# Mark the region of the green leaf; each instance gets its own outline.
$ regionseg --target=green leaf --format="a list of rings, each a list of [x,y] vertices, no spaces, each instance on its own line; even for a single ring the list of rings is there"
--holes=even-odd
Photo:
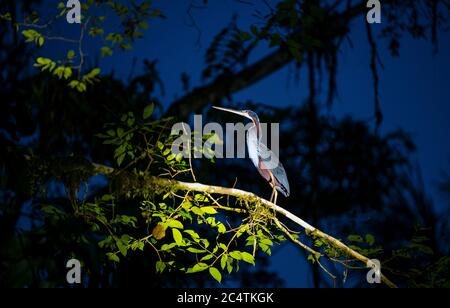
[[[151,12],[151,16],[156,17],[163,17],[162,12],[160,10],[156,9],[157,10],[154,10]]]
[[[26,38],[25,42],[30,43],[28,42],[33,42],[40,47],[41,46],[43,45],[45,40],[42,34],[32,29],[28,29],[30,30],[23,30],[22,33],[25,37]]]
[[[219,223],[218,226],[218,232],[220,233],[224,233],[226,232],[226,228],[224,224],[223,223]]]
[[[69,87],[73,88],[78,87],[76,86],[80,83],[79,82],[78,80],[73,80],[68,84],[69,86]]]
[[[135,119],[132,117],[131,117],[127,119],[127,126],[130,127],[135,123]]]
[[[174,237],[175,242],[178,246],[182,246],[184,245],[181,232],[177,229],[172,229],[173,239]]]
[[[183,224],[180,221],[171,219],[166,222],[168,226],[168,227],[182,229],[184,228]]]
[[[192,212],[197,215],[202,216],[204,214],[202,210],[198,207],[196,206],[192,206],[191,209]]]
[[[117,159],[117,165],[120,167],[126,155],[126,153],[124,153],[120,155],[119,156]]]
[[[118,262],[116,263],[120,262],[120,261],[119,257],[115,254],[111,252],[110,252],[106,253],[106,254],[109,260],[113,261],[114,262]]]
[[[157,140],[157,144],[156,144],[158,148],[158,149],[162,150],[164,148],[164,144],[162,142],[158,141]]]
[[[213,254],[210,254],[206,255],[199,260],[201,261],[206,261],[211,259],[215,256]]]
[[[77,80],[73,80],[69,83],[69,87],[78,89],[77,90],[77,91],[82,92],[86,91],[86,84]]]
[[[242,260],[242,255],[240,251],[233,251],[228,254],[234,259],[238,260]]]
[[[64,69],[63,76],[65,79],[69,79],[72,75],[72,69],[69,67],[65,67]]]
[[[72,75],[72,71],[71,67],[59,66],[53,72],[53,74],[57,76],[61,79],[63,78],[65,79],[69,79]],[[70,83],[69,86],[74,87]],[[76,85],[78,85],[77,83]]]
[[[315,240],[314,245],[316,247],[320,247],[324,245],[324,242],[318,239],[319,240]]]
[[[82,82],[79,82],[77,86],[77,90],[80,92],[82,92],[86,91],[86,84]]]
[[[138,23],[138,26],[141,27],[141,28],[146,30],[147,28],[148,30],[148,24],[146,22],[142,21]]]
[[[192,207],[192,203],[189,201],[188,200],[184,200],[182,203],[182,205],[181,205],[183,209],[188,210]]]
[[[242,260],[253,265],[255,265],[255,263],[253,255],[247,252],[241,252],[241,254]]]
[[[176,246],[178,244],[174,243],[169,243],[171,244],[163,244],[161,247],[161,251],[166,251],[170,250]],[[175,228],[174,230],[176,230]]]
[[[123,50],[130,50],[134,47],[130,44],[120,44],[120,48]]]
[[[95,37],[99,35],[103,35],[104,34],[104,30],[101,28],[97,27],[93,27],[89,29],[89,35],[93,37]]]
[[[271,255],[271,251],[268,245],[267,245],[263,243],[259,242],[258,245],[261,249],[261,250],[269,255]]]
[[[113,55],[113,51],[110,47],[106,46],[105,46],[101,48],[101,56],[102,58],[106,56],[111,56]]]
[[[273,242],[268,238],[264,238],[260,240],[260,242],[266,245],[271,246],[273,245]]]
[[[138,249],[142,251],[144,247],[144,243],[142,241],[136,240],[131,244],[131,248],[134,252],[137,248]]]
[[[208,240],[204,238],[200,239],[200,240],[204,246],[206,248],[210,247],[208,246],[210,245]]]
[[[53,73],[55,75],[59,78],[61,79],[63,75],[64,71],[64,66],[60,66],[56,68]]]
[[[123,128],[119,127],[118,129],[117,127],[117,135],[120,139],[121,137],[122,139],[124,132]]]
[[[371,234],[366,234],[365,239],[366,243],[370,246],[372,246],[375,242],[375,237]]]
[[[205,202],[208,200],[203,194],[196,194],[194,197],[194,198],[196,201]]]
[[[114,199],[113,195],[109,194],[104,194],[101,198],[101,200],[106,202],[109,201],[113,200]]]
[[[71,59],[75,58],[75,51],[73,50],[69,50],[67,53],[67,59],[69,60],[73,60]]]
[[[315,257],[311,254],[309,255],[308,256],[307,260],[311,261],[314,265],[316,261],[317,261]]]
[[[92,78],[97,76],[101,73],[101,69],[99,68],[93,68],[91,72],[86,75],[90,77],[88,78]]]
[[[214,207],[206,206],[207,207],[202,207],[200,208],[203,213],[210,214],[217,214],[217,212]]]
[[[126,244],[124,244],[121,240],[117,240],[116,243],[117,247],[122,255],[125,256],[127,255],[127,249]]]
[[[109,33],[105,39],[105,40],[110,41],[114,44],[116,43],[120,43],[119,44],[123,41],[123,36],[121,34],[117,33]]]
[[[230,275],[233,269],[232,263],[232,259],[228,259],[227,264],[227,270]]]
[[[198,242],[200,237],[195,231],[191,230],[184,230],[184,232],[190,235],[195,242]]]
[[[213,267],[210,267],[209,270],[210,275],[216,280],[220,283],[221,283],[222,277],[221,273],[220,272],[217,268]]]
[[[203,249],[199,249],[191,247],[190,247],[186,250],[192,253],[202,253],[207,252]]]
[[[158,273],[162,273],[166,267],[166,264],[162,261],[157,261],[155,265],[156,267],[156,272]]]
[[[200,262],[196,264],[193,267],[188,269],[187,272],[188,273],[194,273],[203,271],[207,269],[208,267],[208,265],[204,263]]]
[[[144,108],[143,114],[143,118],[144,120],[149,118],[152,114],[154,110],[154,104],[152,104],[154,103],[150,104]]]
[[[50,70],[48,71],[52,72],[56,65],[56,63],[50,59],[41,57],[38,57],[35,64],[33,66],[41,69],[41,71]]]
[[[228,256],[227,254],[223,254],[221,258],[221,268],[224,269],[225,269],[226,263],[227,265]]]

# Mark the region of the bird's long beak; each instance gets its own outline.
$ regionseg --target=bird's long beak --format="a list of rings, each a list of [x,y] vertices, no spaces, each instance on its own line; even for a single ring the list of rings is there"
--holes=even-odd
[[[231,109],[227,108],[219,107],[215,106],[211,106],[215,109],[216,109],[228,112],[237,114],[245,117],[251,119],[251,117],[245,112]]]

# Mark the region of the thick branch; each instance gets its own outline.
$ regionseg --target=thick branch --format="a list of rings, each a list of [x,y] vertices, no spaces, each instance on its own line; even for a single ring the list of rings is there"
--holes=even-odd
[[[287,210],[250,192],[234,188],[228,188],[219,186],[207,185],[199,183],[184,182],[152,176],[148,180],[148,184],[164,187],[169,187],[175,190],[183,190],[200,192],[214,194],[226,195],[244,199],[262,204],[291,220],[293,222],[305,229],[306,233],[316,238],[320,238],[326,241],[345,254],[353,257],[366,265],[371,265],[372,263],[370,259],[352,249],[337,239],[327,234],[316,228]],[[95,173],[111,174],[115,169],[97,164],[93,164]],[[385,276],[381,273],[381,279],[383,283],[392,288],[398,287]]]
[[[281,214],[292,221],[305,229],[308,233],[310,235],[316,238],[320,238],[325,240],[331,244],[337,249],[346,254],[353,257],[366,265],[371,263],[370,259],[362,255],[349,247],[337,239],[312,226],[300,218],[285,209],[262,198],[250,192],[239,189],[208,185],[197,183],[191,183],[158,178],[154,180],[163,185],[174,185],[175,183],[177,189],[211,193],[226,195],[247,199],[251,199],[261,203]],[[381,279],[388,287],[396,288],[397,286],[381,273]]]
[[[190,93],[178,100],[172,103],[167,113],[169,115],[176,115],[182,118],[186,118],[190,112],[196,111],[210,103],[216,102],[228,95],[234,93],[255,83],[281,68],[290,62],[293,58],[286,48],[281,48],[237,73],[233,74],[220,75],[212,82],[205,86],[196,88]]]

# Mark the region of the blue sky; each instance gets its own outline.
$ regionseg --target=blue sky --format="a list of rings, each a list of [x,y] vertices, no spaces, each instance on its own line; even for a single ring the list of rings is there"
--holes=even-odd
[[[435,210],[441,211],[444,200],[440,198],[435,184],[439,179],[442,170],[449,167],[450,144],[448,135],[450,131],[450,41],[448,33],[440,33],[439,54],[433,54],[433,47],[429,41],[416,40],[406,36],[401,42],[400,57],[393,58],[388,51],[386,42],[378,39],[380,56],[385,68],[379,70],[380,80],[380,96],[384,117],[382,132],[387,132],[399,128],[403,129],[411,134],[418,150],[412,159],[420,165],[426,188],[438,205]],[[209,1],[207,9],[193,9],[191,13],[201,31],[201,37],[187,14],[188,2],[182,1],[159,1],[154,1],[154,5],[162,10],[168,19],[154,20],[146,34],[145,40],[138,42],[132,55],[142,59],[158,59],[157,67],[165,84],[166,94],[162,101],[168,104],[183,94],[180,73],[187,72],[191,77],[191,86],[201,85],[200,77],[204,64],[204,53],[215,34],[230,22],[233,14],[237,14],[238,26],[247,31],[251,24],[258,21],[251,15],[255,7],[230,0],[224,1]],[[355,21],[352,30],[353,49],[346,43],[339,57],[338,82],[339,97],[332,106],[332,113],[339,118],[350,114],[359,119],[368,119],[373,117],[373,81],[369,67],[370,53],[365,31],[365,15]],[[305,79],[305,70],[301,71],[300,83],[296,84],[292,79],[293,64],[281,70],[260,82],[233,95],[234,101],[244,101],[248,99],[278,106],[297,105],[307,97],[308,89]],[[305,272],[304,255],[291,245],[283,245],[274,255],[271,266],[285,281],[287,287],[308,286],[311,282],[310,273]],[[113,68],[118,74],[127,76],[133,59],[126,52],[107,61],[105,65]],[[250,61],[268,53],[267,46],[263,45],[255,52]],[[380,28],[373,25],[374,31]],[[200,47],[196,42],[199,37]]]
[[[379,69],[380,81],[380,96],[384,117],[382,132],[387,132],[400,127],[411,134],[418,147],[416,158],[422,169],[426,186],[433,195],[436,191],[433,183],[438,180],[442,169],[450,167],[447,163],[450,155],[450,143],[447,136],[450,131],[450,101],[450,38],[447,33],[440,33],[439,54],[434,54],[430,41],[415,40],[407,36],[401,42],[400,57],[392,57],[388,51],[386,41],[378,39],[380,57],[385,69]],[[207,9],[193,9],[191,13],[201,31],[200,46],[196,43],[199,35],[187,13],[188,1],[154,1],[154,6],[161,9],[168,18],[152,20],[144,40],[138,41],[133,52],[118,54],[111,59],[103,60],[102,67],[114,70],[120,76],[128,76],[132,66],[133,58],[142,59],[158,59],[157,67],[165,84],[166,95],[161,100],[167,105],[178,97],[183,95],[180,74],[187,71],[191,78],[191,86],[198,86],[202,84],[200,78],[204,63],[204,53],[215,34],[230,22],[233,14],[237,14],[239,27],[246,31],[257,19],[251,15],[255,7],[230,0],[223,1],[210,1]],[[359,119],[368,119],[373,117],[373,83],[369,65],[369,47],[365,33],[364,16],[355,21],[352,30],[353,49],[346,43],[339,56],[338,83],[339,96],[332,108],[332,113],[336,116],[352,115]],[[301,71],[300,83],[296,84],[293,79],[293,63],[267,78],[233,95],[235,101],[254,100],[277,106],[298,105],[309,95],[304,70]],[[250,62],[268,53],[269,49],[263,43],[251,57]],[[375,32],[381,26],[373,25]],[[138,64],[135,72],[139,72]]]
[[[449,168],[450,144],[448,134],[450,130],[450,41],[448,33],[440,33],[439,54],[433,54],[433,47],[429,41],[416,40],[406,37],[401,41],[400,57],[394,58],[388,53],[386,41],[377,40],[381,59],[385,68],[379,70],[380,82],[380,96],[384,119],[382,126],[382,133],[400,128],[410,133],[418,149],[412,160],[420,165],[426,189],[436,202],[436,211],[442,211],[444,202],[437,192],[435,183],[439,180],[442,170]],[[190,1],[170,1],[154,0],[154,7],[161,9],[168,19],[154,19],[150,21],[150,28],[146,31],[144,39],[136,43],[133,51],[115,54],[112,58],[100,60],[100,64],[105,72],[114,70],[119,77],[126,78],[130,73],[134,56],[139,60],[134,73],[140,73],[139,59],[158,60],[157,68],[164,82],[166,94],[162,99],[166,106],[182,94],[181,73],[186,72],[191,76],[191,87],[201,85],[201,72],[204,67],[204,53],[212,39],[220,30],[230,22],[233,15],[237,14],[239,27],[246,31],[257,20],[252,14],[255,7],[232,0],[210,1],[207,9],[194,9],[190,12],[201,32],[200,36],[187,12]],[[332,114],[338,117],[351,115],[358,119],[369,119],[373,117],[373,82],[369,67],[370,55],[369,47],[365,33],[365,15],[354,21],[352,32],[353,49],[346,43],[339,56],[339,65],[337,78],[339,96],[332,108]],[[249,99],[277,106],[299,105],[308,95],[308,89],[302,69],[300,82],[296,84],[292,77],[292,64],[260,82],[233,95],[234,101],[244,101]],[[273,257],[271,267],[279,273],[289,287],[308,286],[312,278],[305,271],[304,257],[296,248],[285,244]],[[263,43],[250,58],[250,62],[268,53],[268,48]],[[372,25],[376,32],[380,26]]]

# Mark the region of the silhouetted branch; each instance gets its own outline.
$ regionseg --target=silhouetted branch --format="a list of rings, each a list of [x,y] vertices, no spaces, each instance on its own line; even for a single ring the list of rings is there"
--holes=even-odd
[[[367,35],[371,50],[371,54],[370,67],[372,73],[374,85],[374,104],[375,112],[376,128],[378,129],[382,122],[383,116],[380,103],[379,94],[379,78],[377,68],[377,59],[378,55],[377,51],[377,47],[372,33],[371,26],[368,22],[366,24]]]
[[[196,88],[185,96],[172,103],[167,112],[168,115],[175,115],[181,118],[186,118],[191,113],[199,110],[208,104],[216,102],[222,98],[248,87],[285,66],[294,59],[287,47],[281,46],[280,48],[258,61],[236,73],[232,74],[222,74],[210,83],[204,86]],[[327,20],[327,27],[334,29],[339,29],[344,24],[349,22],[354,18],[361,15],[366,9],[366,1],[363,1],[345,10],[344,12],[331,15],[329,20]],[[301,32],[293,34],[300,42],[309,34]],[[299,51],[304,53],[304,50]]]

